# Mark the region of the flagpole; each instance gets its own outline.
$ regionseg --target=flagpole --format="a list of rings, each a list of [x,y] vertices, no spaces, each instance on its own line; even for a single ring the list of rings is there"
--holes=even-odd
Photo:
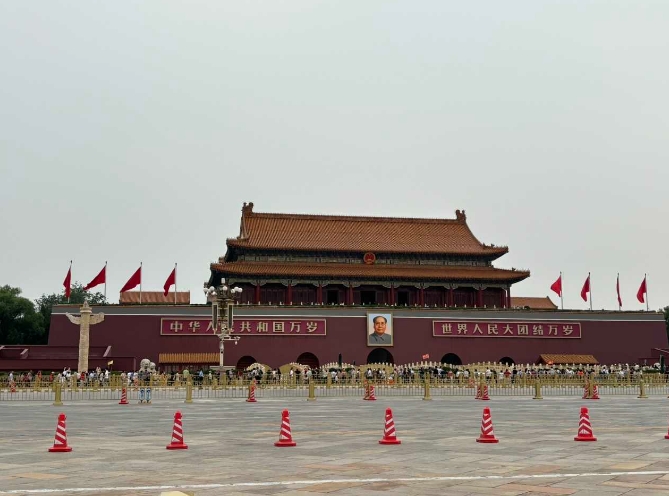
[[[644,280],[646,292],[645,296],[647,308],[647,311],[649,311],[649,307],[648,288],[647,279],[647,275],[645,272],[644,276]]]
[[[619,272],[617,275],[617,285],[616,289],[617,291],[617,295],[619,306],[619,311],[621,311],[620,295],[619,282]]]
[[[562,270],[560,273],[560,290],[561,306],[561,310],[565,309],[564,308],[563,299],[563,293],[564,293],[563,289],[564,283],[562,275],[563,276]]]
[[[142,298],[142,278],[141,276],[142,262],[140,262],[140,289],[139,302],[141,306]]]
[[[71,259],[70,264],[69,272],[71,275],[72,262],[73,262]],[[67,301],[69,305],[70,302],[70,297],[69,295]]]
[[[105,280],[104,295],[105,301],[106,303],[107,285],[107,260],[105,263]]]
[[[592,304],[592,285],[591,278],[591,274],[589,271],[588,279],[590,298],[590,310],[591,312],[593,307]]]
[[[176,306],[177,304],[177,263],[175,263],[175,269],[174,292],[174,302]]]

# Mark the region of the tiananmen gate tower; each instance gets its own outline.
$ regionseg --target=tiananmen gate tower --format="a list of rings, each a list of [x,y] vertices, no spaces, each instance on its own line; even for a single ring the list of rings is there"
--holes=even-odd
[[[212,264],[209,284],[216,286],[223,276],[230,283],[242,288],[241,302],[266,305],[273,303],[281,305],[330,305],[419,307],[504,308],[510,306],[510,285],[529,277],[529,272],[499,269],[492,266],[492,262],[508,252],[508,248],[481,244],[468,227],[464,211],[456,211],[456,219],[414,219],[254,213],[251,203],[243,207],[239,237],[227,240],[228,253],[216,264]]]

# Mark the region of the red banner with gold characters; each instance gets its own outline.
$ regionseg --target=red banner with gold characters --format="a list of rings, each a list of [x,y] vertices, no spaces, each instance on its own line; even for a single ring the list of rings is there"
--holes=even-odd
[[[461,320],[441,320],[433,321],[433,336],[438,337],[504,337],[527,338],[581,338],[581,324],[567,321],[542,321],[522,322],[493,321]]]
[[[326,336],[326,319],[295,319],[277,318],[247,319],[235,318],[233,327],[232,334],[262,336],[268,335],[279,336],[285,335],[300,336]],[[177,318],[162,318],[161,323],[161,335],[214,335],[214,329],[211,319]]]

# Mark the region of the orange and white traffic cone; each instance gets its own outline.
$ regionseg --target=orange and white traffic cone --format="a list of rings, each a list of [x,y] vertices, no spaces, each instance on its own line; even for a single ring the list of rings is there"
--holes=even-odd
[[[172,436],[171,443],[165,447],[169,450],[184,449],[188,449],[188,446],[184,442],[183,430],[182,419],[182,415],[180,411],[177,411],[174,416],[174,420]]]
[[[584,385],[584,393],[582,399],[589,399],[589,386],[587,380]]]
[[[64,413],[60,413],[58,417],[57,427],[56,430],[53,447],[48,449],[49,452],[69,452],[73,449],[67,444],[66,425],[66,417]]]
[[[282,420],[279,440],[273,444],[278,447],[289,447],[296,446],[296,442],[293,441],[291,431],[289,415],[289,411],[285,408],[282,412]]]
[[[364,386],[364,393],[363,400],[369,400],[369,382],[365,381]]]
[[[576,441],[596,441],[596,437],[594,437],[592,427],[590,422],[588,408],[586,407],[581,407],[579,423],[578,432],[577,436],[573,439]]]
[[[388,445],[401,444],[401,441],[397,439],[393,416],[391,408],[386,408],[385,419],[384,433],[383,438],[379,440],[379,444]]]
[[[483,384],[482,386],[481,384],[481,394],[479,399],[482,400],[490,400],[490,398],[488,394],[488,386],[487,384]]]
[[[257,402],[255,395],[256,386],[254,382],[249,385],[248,397],[246,401],[247,402]]]
[[[371,401],[376,401],[377,399],[375,396],[375,386],[372,384],[370,384],[369,387],[368,392],[369,390],[368,396],[365,398],[363,399]]]
[[[484,407],[483,412],[481,427],[481,432],[480,436],[476,440],[476,442],[483,443],[498,443],[499,441],[494,434],[492,420],[490,411],[489,407]]]
[[[476,393],[475,398],[476,400],[480,400],[482,395],[481,389],[481,385],[479,384],[477,384],[476,387]]]
[[[590,399],[595,400],[599,400],[600,398],[598,392],[598,385],[594,384],[593,387],[593,393],[591,398],[590,396]]]
[[[125,405],[129,404],[127,397],[127,391],[125,387],[123,387],[121,393],[121,399],[119,403],[121,405]]]

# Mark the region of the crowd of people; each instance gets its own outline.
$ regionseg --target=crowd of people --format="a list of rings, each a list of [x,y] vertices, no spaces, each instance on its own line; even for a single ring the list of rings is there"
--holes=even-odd
[[[451,366],[440,364],[434,365],[386,365],[379,367],[367,367],[363,374],[365,379],[391,383],[396,382],[413,382],[429,377],[434,380],[448,382],[458,382],[483,379],[490,381],[514,383],[525,378],[580,378],[594,374],[602,380],[613,377],[623,380],[640,376],[646,373],[657,373],[661,372],[659,363],[651,367],[625,365],[597,366],[590,365],[510,366],[489,366],[485,367],[471,366]],[[362,376],[359,368],[343,367],[326,370],[333,382],[358,382]]]
[[[580,378],[594,374],[600,379],[616,378],[620,380],[633,379],[647,373],[665,373],[658,362],[652,366],[630,365],[626,364],[594,366],[590,365],[541,365],[501,366],[497,364],[486,366],[451,366],[444,364],[425,364],[399,365],[383,364],[358,367],[348,365],[313,368],[295,363],[283,373],[279,368],[269,368],[256,363],[245,370],[227,370],[227,380],[245,379],[268,383],[297,382],[307,382],[312,379],[319,381],[328,379],[333,383],[357,383],[363,380],[391,383],[405,383],[421,381],[428,377],[435,381],[452,382],[466,382],[470,379],[513,383],[526,378]],[[47,377],[40,371],[34,372],[8,373],[7,383],[27,387],[32,384],[58,381],[70,383],[74,380],[82,387],[91,384],[107,386],[114,375],[109,369],[97,368],[88,372],[80,373],[66,366],[61,373],[50,372]],[[159,371],[154,367],[132,371],[116,373],[122,384],[132,385],[152,378],[159,383],[178,383],[190,378],[195,385],[211,384],[220,379],[217,372],[201,368],[193,371],[188,368],[178,371]]]

